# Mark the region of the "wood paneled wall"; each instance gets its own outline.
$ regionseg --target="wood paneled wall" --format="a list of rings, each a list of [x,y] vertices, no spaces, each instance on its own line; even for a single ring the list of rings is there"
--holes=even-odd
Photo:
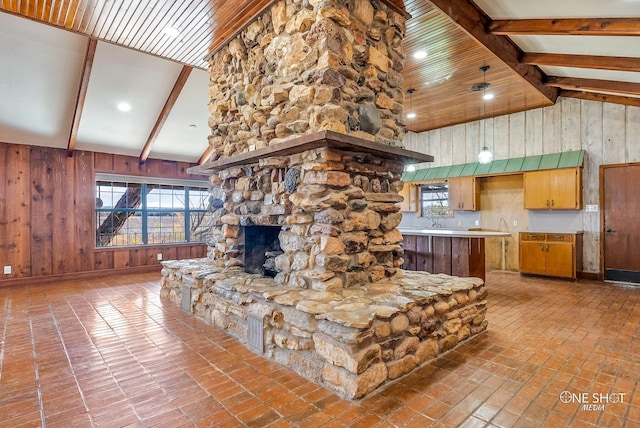
[[[613,164],[640,161],[640,107],[569,98],[559,98],[557,103],[552,106],[439,129],[418,134],[408,133],[404,141],[406,148],[433,155],[435,166],[475,162],[479,151],[484,144],[485,128],[487,145],[497,159],[583,149],[587,151],[583,177],[583,190],[584,204],[599,204],[599,167],[603,164]],[[600,273],[600,212],[590,213],[582,212],[582,221],[584,236],[584,272]]]
[[[187,169],[192,163],[151,160],[140,166],[137,158],[124,156],[77,151],[69,158],[66,150],[31,146],[0,143],[0,267],[12,266],[12,275],[0,274],[0,286],[4,281],[25,278],[45,277],[83,272],[150,266],[159,266],[156,253],[162,253],[165,260],[206,256],[206,245],[202,243],[119,248],[95,249],[95,172],[168,178],[193,179],[207,179],[188,174]]]

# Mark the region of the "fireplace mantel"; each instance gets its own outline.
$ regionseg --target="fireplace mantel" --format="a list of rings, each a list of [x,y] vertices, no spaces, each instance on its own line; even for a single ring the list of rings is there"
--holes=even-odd
[[[195,167],[189,168],[188,172],[192,174],[208,175],[214,172],[231,167],[256,163],[261,159],[269,157],[286,156],[319,148],[328,148],[372,154],[383,158],[395,160],[405,164],[432,162],[433,156],[414,151],[370,141],[356,137],[331,131],[322,131],[295,138],[279,144],[205,163]]]

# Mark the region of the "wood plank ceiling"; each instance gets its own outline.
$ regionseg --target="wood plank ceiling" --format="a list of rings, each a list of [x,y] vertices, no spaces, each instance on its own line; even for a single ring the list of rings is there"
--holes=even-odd
[[[416,112],[416,119],[407,119],[407,129],[417,132],[549,105],[555,102],[557,94],[632,104],[638,103],[638,85],[634,83],[546,75],[540,68],[545,65],[553,65],[614,70],[639,71],[639,58],[555,54],[540,52],[525,52],[511,39],[515,34],[597,34],[639,36],[640,18],[602,19],[550,19],[542,20],[520,19],[492,19],[477,6],[483,1],[459,0],[384,0],[399,9],[403,7],[412,17],[407,24],[405,77],[405,90],[416,90],[405,101],[406,110]],[[204,69],[206,55],[219,47],[275,0],[52,0],[0,0],[0,10],[82,34],[97,39],[172,60],[188,67]],[[177,82],[140,154],[141,161],[145,160],[156,135],[179,93],[186,77]],[[489,65],[486,78],[495,97],[491,102],[483,102],[481,93],[469,91],[470,85],[484,81],[481,67]],[[167,35],[166,27],[173,27],[181,33],[177,36]],[[426,58],[417,59],[412,55],[421,49],[427,53]],[[81,111],[82,87],[78,96],[78,104]],[[84,70],[91,70],[90,55]],[[73,129],[68,148],[73,149]]]

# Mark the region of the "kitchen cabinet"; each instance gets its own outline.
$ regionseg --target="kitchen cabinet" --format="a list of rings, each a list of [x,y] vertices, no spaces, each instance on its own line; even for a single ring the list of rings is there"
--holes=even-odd
[[[582,209],[582,168],[567,168],[562,169],[547,170],[524,172],[524,191],[525,209],[540,209],[553,210]]]
[[[475,177],[456,177],[448,179],[449,210],[457,211],[475,211],[480,209],[480,194],[478,185]]]
[[[582,233],[542,233],[520,232],[520,272],[524,273],[578,279],[582,270]]]
[[[419,208],[419,186],[411,183],[404,183],[404,187],[399,193],[400,196],[403,196],[404,200],[399,204],[402,212],[418,212]]]

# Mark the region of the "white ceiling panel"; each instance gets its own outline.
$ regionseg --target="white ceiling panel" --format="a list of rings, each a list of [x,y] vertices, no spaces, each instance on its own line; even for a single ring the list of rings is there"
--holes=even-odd
[[[87,39],[83,36],[55,29],[51,27],[4,13],[0,13],[0,142],[67,148],[76,98],[78,92],[87,44]]]
[[[511,0],[473,0],[481,9],[493,19],[515,19],[560,18],[592,18],[636,17],[640,16],[640,1],[635,0]]]
[[[97,47],[82,117],[79,126],[76,149],[139,156],[173,87],[182,67],[176,63],[103,42],[99,42]],[[127,102],[131,107],[130,111],[122,112],[117,107],[120,102]]]
[[[153,158],[170,159],[193,162],[197,161],[208,146],[208,137],[210,133],[208,125],[209,111],[208,107],[209,99],[208,91],[209,77],[208,72],[197,69],[193,69],[153,146],[149,157]]]
[[[634,37],[588,36],[556,35],[514,35],[510,37],[524,52],[534,52],[568,54],[608,56],[640,57],[640,38]]]
[[[603,70],[579,68],[567,67],[545,66],[540,66],[546,74],[550,76],[571,77],[580,78],[595,79],[640,83],[640,73],[634,72]]]

